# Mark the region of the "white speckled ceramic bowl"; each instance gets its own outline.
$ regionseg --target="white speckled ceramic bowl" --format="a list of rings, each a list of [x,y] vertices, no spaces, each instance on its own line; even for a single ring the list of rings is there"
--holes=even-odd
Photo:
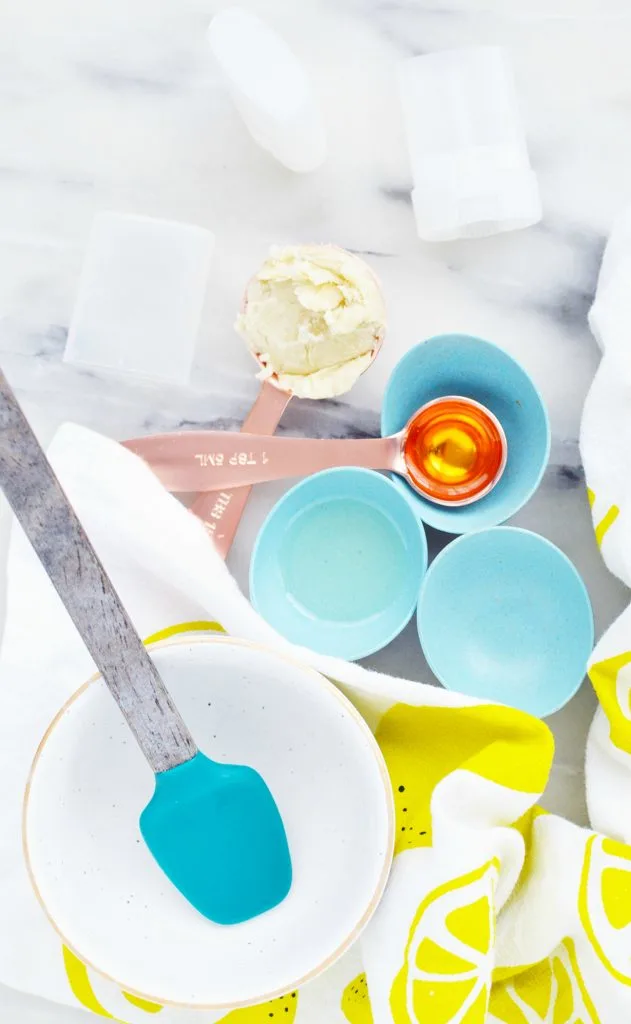
[[[132,993],[157,1003],[208,1009],[250,1005],[282,994],[306,982],[334,962],[355,940],[375,909],[387,881],[393,848],[392,795],[385,764],[369,728],[347,699],[317,672],[260,647],[226,638],[187,638],[154,645],[151,654],[202,750],[216,759],[253,765],[269,783],[286,825],[295,876],[289,896],[274,910],[243,924],[223,928],[200,916],[165,878],[141,840],[138,815],[153,791],[153,777],[100,675],[83,686],[54,719],[36,755],[24,804],[24,842],[28,868],[39,900],[58,933],[79,958]],[[243,842],[253,841],[243,821]]]

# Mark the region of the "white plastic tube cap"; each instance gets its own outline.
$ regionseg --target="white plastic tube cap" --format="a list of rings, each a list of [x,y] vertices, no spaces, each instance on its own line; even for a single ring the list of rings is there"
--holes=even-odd
[[[89,239],[63,361],[184,385],[190,376],[208,280],[210,259],[214,241],[212,233],[201,227],[122,213],[102,212],[95,217]]]
[[[513,74],[505,53],[500,47],[474,47],[444,51],[405,60],[401,63],[399,81],[414,182],[412,198],[418,233],[424,240],[437,241],[489,235],[532,225],[541,219],[541,201],[536,177],[531,168],[519,112]]]
[[[326,155],[326,139],[323,119],[310,82],[302,65],[281,37],[254,14],[233,6],[220,12],[212,20],[208,33],[209,43],[237,109],[250,133],[257,143],[293,172],[306,172],[314,170],[322,164]]]

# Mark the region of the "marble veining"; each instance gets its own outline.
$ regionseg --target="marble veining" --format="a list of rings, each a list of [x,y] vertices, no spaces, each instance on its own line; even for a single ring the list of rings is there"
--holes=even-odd
[[[306,176],[292,175],[255,146],[235,115],[208,54],[204,34],[218,0],[26,0],[0,9],[0,361],[44,439],[66,418],[121,437],[161,430],[238,426],[257,390],[253,362],[232,328],[243,286],[273,242],[333,241],[363,256],[382,279],[389,311],[389,333],[378,359],[343,402],[291,402],[280,429],[310,436],[363,437],[378,434],[380,397],[391,368],[412,343],[437,333],[461,329],[497,341],[519,358],[538,384],[550,409],[553,437],[551,462],[540,491],[515,521],[553,539],[573,558],[589,585],[599,634],[627,601],[627,593],[604,569],[593,540],[577,443],[581,408],[600,355],[586,323],[605,240],[614,217],[631,198],[631,8],[627,0],[300,0],[248,0],[247,5],[280,30],[309,68],[325,113],[330,155],[321,170]],[[513,61],[532,162],[541,186],[545,219],[529,230],[481,240],[433,245],[418,241],[410,204],[411,176],[397,95],[396,64],[402,58],[447,47],[482,43],[505,45]],[[191,387],[154,386],[66,366],[61,360],[91,220],[103,208],[199,223],[216,233],[217,243]],[[546,799],[549,806],[585,821],[581,771],[585,734],[596,704],[587,684],[572,704],[550,720],[557,737],[556,763]],[[262,518],[286,484],[258,487],[229,560],[242,586],[246,587],[249,551]],[[419,679],[431,679],[411,626],[394,644],[368,661],[376,667]],[[36,1021],[38,1011],[25,1001],[21,1020]],[[431,536],[430,549],[438,551],[445,538]],[[59,1020],[79,1020],[71,1011],[59,1011]]]

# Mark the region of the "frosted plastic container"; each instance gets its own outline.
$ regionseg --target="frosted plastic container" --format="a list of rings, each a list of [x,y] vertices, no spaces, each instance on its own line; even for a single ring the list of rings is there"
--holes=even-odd
[[[541,220],[541,204],[537,179],[531,167],[519,111],[513,74],[506,53],[499,47],[474,47],[444,51],[405,60],[399,66],[399,83],[414,183],[412,198],[418,233],[424,240],[435,241],[482,236],[529,226]]]
[[[208,34],[209,44],[237,109],[254,140],[290,170],[297,172],[311,172],[322,164],[326,155],[326,139],[323,119],[311,83],[303,66],[282,38],[253,13],[232,6],[220,12],[212,20]]]
[[[95,217],[88,243],[79,288],[63,360],[72,364],[106,369],[118,373],[184,385],[190,376],[206,290],[214,236],[206,229],[191,225],[112,212],[102,212]]]

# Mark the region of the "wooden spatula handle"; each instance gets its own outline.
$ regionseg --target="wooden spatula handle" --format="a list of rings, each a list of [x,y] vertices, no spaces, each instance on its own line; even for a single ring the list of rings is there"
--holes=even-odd
[[[128,723],[153,770],[158,773],[191,759],[197,752],[196,745],[148,654],[4,376],[0,370],[0,486],[73,621],[80,635]]]

